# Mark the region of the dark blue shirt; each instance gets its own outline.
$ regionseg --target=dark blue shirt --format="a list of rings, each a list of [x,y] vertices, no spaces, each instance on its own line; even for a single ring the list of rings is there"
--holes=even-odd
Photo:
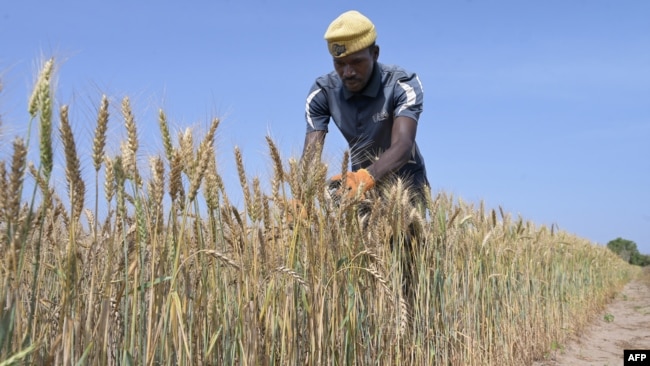
[[[401,116],[409,117],[418,122],[423,106],[423,90],[421,82],[415,73],[410,73],[397,66],[389,66],[377,62],[368,84],[360,93],[352,93],[345,88],[335,71],[317,78],[307,97],[305,114],[307,125],[307,132],[320,131],[328,131],[329,120],[333,120],[349,144],[352,167],[354,171],[370,166],[391,144],[391,134],[395,118]],[[415,143],[409,161],[394,173],[418,187],[428,185],[424,161]]]

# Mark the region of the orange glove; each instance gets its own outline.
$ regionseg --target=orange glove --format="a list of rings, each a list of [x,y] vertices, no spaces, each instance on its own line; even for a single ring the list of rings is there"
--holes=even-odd
[[[361,169],[355,172],[347,172],[345,181],[346,187],[340,187],[341,193],[345,193],[344,189],[347,189],[347,197],[350,199],[355,198],[358,192],[362,195],[369,190],[374,187],[375,181],[371,174],[365,169]],[[333,181],[338,181],[342,180],[341,174],[337,174],[330,179]]]
[[[305,220],[308,218],[307,210],[303,204],[299,200],[295,199],[290,199],[282,203],[282,206],[285,211],[286,220],[290,227],[293,227],[296,221]]]
[[[297,199],[292,199],[288,202],[288,206],[291,211],[298,217],[302,219],[307,219],[307,211],[305,207],[302,203],[302,202]]]

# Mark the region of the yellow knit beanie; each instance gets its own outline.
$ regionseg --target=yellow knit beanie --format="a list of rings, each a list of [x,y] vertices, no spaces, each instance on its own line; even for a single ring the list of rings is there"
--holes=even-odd
[[[376,32],[373,23],[366,17],[357,11],[351,10],[342,14],[333,21],[329,26],[324,36],[328,44],[328,51],[336,58],[340,58],[361,50],[373,44],[376,39]]]

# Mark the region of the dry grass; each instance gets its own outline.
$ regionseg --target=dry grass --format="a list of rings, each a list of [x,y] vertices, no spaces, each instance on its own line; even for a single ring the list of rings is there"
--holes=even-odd
[[[650,267],[645,267],[640,278],[641,282],[650,287]]]
[[[234,150],[245,206],[232,206],[216,165],[213,142],[219,119],[215,119],[201,140],[188,128],[173,142],[165,113],[158,114],[164,155],[149,157],[145,175],[139,170],[137,124],[128,97],[122,100],[121,110],[127,135],[119,156],[104,155],[109,103],[105,96],[99,104],[92,155],[96,186],[104,186],[104,195],[87,200],[67,107],[62,108],[59,117],[67,184],[67,199],[60,197],[48,174],[53,155],[47,136],[42,136],[40,160],[30,171],[37,184],[34,192],[23,192],[29,144],[17,138],[9,161],[0,160],[0,239],[2,292],[0,296],[0,359],[6,363],[55,364],[228,365],[345,364],[472,365],[529,364],[583,325],[636,271],[607,250],[566,233],[510,217],[503,209],[487,211],[444,194],[427,197],[423,209],[411,207],[408,188],[398,182],[384,191],[382,200],[372,195],[362,202],[332,199],[325,188],[326,167],[316,161],[304,167],[292,158],[284,162],[271,138],[267,138],[273,169],[269,193],[263,191],[260,178],[246,175],[242,152]],[[52,101],[42,81],[37,82],[31,117],[41,116],[39,130],[47,132]],[[409,294],[403,293],[403,278],[412,278]],[[408,237],[419,244],[406,251]],[[98,207],[105,207],[106,217],[98,217]],[[407,259],[411,258],[410,275],[405,274]],[[343,156],[342,169],[347,168],[348,154]]]

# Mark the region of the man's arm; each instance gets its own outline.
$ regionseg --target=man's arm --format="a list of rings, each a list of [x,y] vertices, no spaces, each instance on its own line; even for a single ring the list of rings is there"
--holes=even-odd
[[[305,137],[304,145],[303,150],[301,161],[304,163],[310,164],[317,159],[320,160],[326,134],[326,131],[313,131],[307,133]]]
[[[395,118],[392,129],[391,141],[391,145],[379,158],[379,159],[367,168],[366,168],[376,181],[378,181],[390,172],[398,169],[408,162],[411,157],[412,151],[414,147],[417,127],[417,123],[413,118],[401,116]]]

